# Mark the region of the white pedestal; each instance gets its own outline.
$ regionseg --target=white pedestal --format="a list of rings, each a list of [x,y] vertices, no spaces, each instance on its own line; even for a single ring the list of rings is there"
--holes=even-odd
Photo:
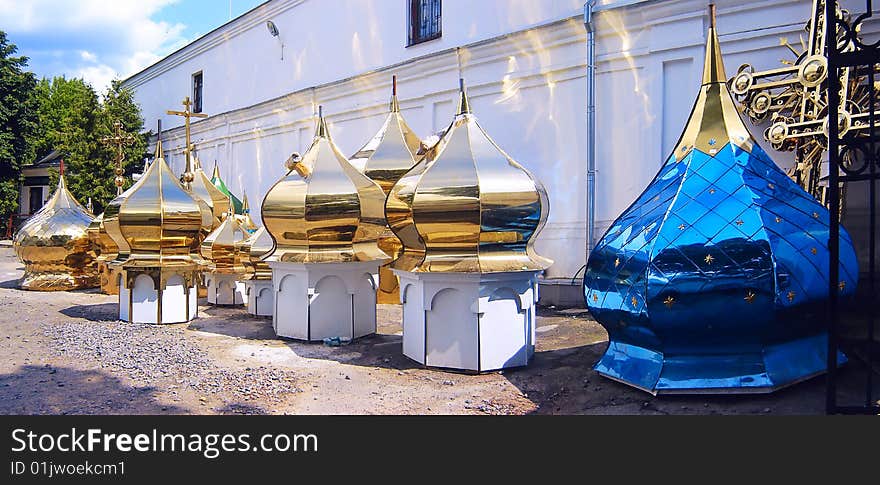
[[[245,287],[243,282],[237,281],[238,275],[234,274],[212,273],[204,273],[207,290],[207,300],[209,304],[218,305],[242,305],[245,301]]]
[[[197,317],[197,288],[193,287],[186,290],[182,276],[174,275],[169,278],[164,289],[157,291],[153,279],[145,273],[137,276],[131,288],[127,288],[124,283],[119,285],[119,319],[125,321],[136,323],[166,324],[187,322]]]
[[[245,293],[247,304],[247,312],[252,315],[261,316],[272,316],[274,309],[274,288],[272,280],[252,280],[244,280]]]
[[[538,298],[537,271],[480,274],[470,273],[415,273],[393,270],[400,279],[400,293],[403,306],[403,354],[425,366],[481,372],[527,365],[534,353],[536,311],[535,304]]]
[[[376,329],[376,299],[377,275],[380,262],[328,263],[302,263],[268,262],[273,274],[274,299],[273,326],[278,336],[311,341],[319,341],[329,337],[346,337],[352,339],[375,333]]]

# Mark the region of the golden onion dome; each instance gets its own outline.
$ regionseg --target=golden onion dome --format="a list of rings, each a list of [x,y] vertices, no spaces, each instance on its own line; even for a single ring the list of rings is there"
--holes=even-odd
[[[192,168],[183,174],[185,179],[192,175],[192,180],[188,181],[184,180],[184,185],[194,197],[198,201],[204,202],[204,205],[200,203],[202,209],[204,221],[203,233],[207,234],[216,229],[225,217],[230,204],[230,198],[212,183],[210,177],[205,173],[197,156],[192,156]],[[206,206],[208,210],[207,214],[205,211]]]
[[[299,160],[291,159],[291,170],[268,191],[262,203],[261,215],[264,225],[275,242],[275,248],[269,259],[277,261],[307,263],[387,260],[388,256],[377,247],[377,240],[386,225],[383,210],[385,195],[379,186],[352,166],[331,139],[324,117],[319,113],[317,128],[312,144]]]
[[[237,198],[226,185],[220,174],[219,167],[215,159],[213,171],[210,181],[215,187],[228,197],[233,207],[234,213],[238,215],[242,214],[243,206],[242,201]]]
[[[269,280],[272,278],[272,270],[264,260],[262,259],[272,252],[274,245],[271,235],[266,231],[265,227],[260,227],[252,234],[238,245],[238,251],[241,256],[242,262],[246,269],[244,279]]]
[[[236,214],[235,217],[241,225],[249,234],[253,234],[257,230],[259,226],[257,226],[251,218],[247,194],[246,191],[243,195],[241,214]]]
[[[107,232],[103,221],[104,212],[95,217],[88,227],[87,233],[95,251],[98,259],[104,261],[113,261],[118,253],[118,246],[113,240]]]
[[[386,211],[389,225],[404,245],[403,254],[391,265],[396,269],[417,272],[475,272],[479,273],[544,270],[553,262],[537,254],[533,247],[535,238],[545,224],[549,208],[549,200],[544,186],[524,168],[500,149],[480,126],[470,109],[468,99],[462,81],[458,113],[439,143],[443,143],[433,160],[423,159],[397,183],[388,196]]]
[[[165,161],[159,141],[156,158],[143,175],[129,190],[127,196],[119,205],[117,217],[119,231],[130,252],[122,267],[126,269],[138,267],[191,267],[200,265],[204,262],[190,251],[202,228],[202,213],[198,203],[190,193],[184,189]]]
[[[414,166],[418,158],[416,155],[422,148],[421,140],[409,127],[401,114],[396,92],[396,75],[392,82],[392,97],[390,103],[390,111],[378,132],[356,153],[352,156],[350,162],[368,177],[379,184],[386,195],[401,176]]]
[[[21,285],[22,289],[45,291],[55,291],[95,287],[98,281],[97,275],[96,256],[89,239],[88,230],[93,218],[68,190],[65,181],[62,162],[61,173],[56,191],[41,209],[27,220],[17,232],[13,241],[14,250],[25,267],[24,276]]]
[[[101,217],[101,223],[105,232],[115,245],[115,256],[111,259],[107,259],[108,264],[112,266],[117,266],[126,260],[130,253],[130,247],[120,231],[118,218],[119,210],[122,204],[135,187],[134,184],[108,203]],[[161,143],[157,144],[157,158],[159,158],[161,151]]]
[[[212,262],[210,270],[216,273],[233,274],[241,274],[246,270],[242,263],[242,257],[236,246],[247,238],[248,233],[235,218],[230,205],[226,216],[221,224],[205,238],[201,245],[200,251],[203,258]]]

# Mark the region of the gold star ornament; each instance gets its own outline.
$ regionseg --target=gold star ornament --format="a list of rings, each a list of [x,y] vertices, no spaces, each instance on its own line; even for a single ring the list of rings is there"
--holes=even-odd
[[[753,291],[749,290],[744,298],[744,299],[747,303],[752,304],[756,295]]]
[[[673,304],[674,304],[675,300],[673,296],[669,295],[670,296],[667,296],[663,303],[668,307],[666,308],[672,308]]]

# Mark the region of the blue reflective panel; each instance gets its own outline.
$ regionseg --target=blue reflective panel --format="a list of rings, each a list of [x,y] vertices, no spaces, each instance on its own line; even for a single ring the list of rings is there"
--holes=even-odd
[[[735,391],[771,390],[824,371],[825,334],[821,306],[828,293],[828,212],[782,172],[756,143],[750,152],[728,143],[711,156],[693,147],[680,161],[668,160],[654,180],[632,206],[625,211],[591,253],[584,280],[588,309],[609,332],[610,347],[595,368],[602,374],[652,392]],[[854,294],[859,270],[849,235],[841,228],[840,295]]]

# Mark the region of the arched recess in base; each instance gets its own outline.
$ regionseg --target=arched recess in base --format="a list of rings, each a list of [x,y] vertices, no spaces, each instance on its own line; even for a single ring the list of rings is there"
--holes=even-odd
[[[334,275],[326,275],[315,284],[314,293],[310,300],[309,307],[309,339],[314,340],[326,338],[343,336],[352,338],[354,333],[353,310],[353,297],[342,278]]]
[[[477,318],[472,309],[473,303],[464,292],[454,288],[443,288],[432,297],[430,309],[426,309],[425,320],[425,365],[429,366],[474,369],[479,369],[479,335]]]
[[[153,279],[149,275],[141,274],[136,276],[131,289],[131,321],[142,323],[158,323],[158,292],[155,287]]]
[[[265,287],[258,290],[252,289],[248,287],[249,290],[256,291],[255,309],[257,315],[264,315],[272,309],[274,305],[274,294],[271,288]]]

